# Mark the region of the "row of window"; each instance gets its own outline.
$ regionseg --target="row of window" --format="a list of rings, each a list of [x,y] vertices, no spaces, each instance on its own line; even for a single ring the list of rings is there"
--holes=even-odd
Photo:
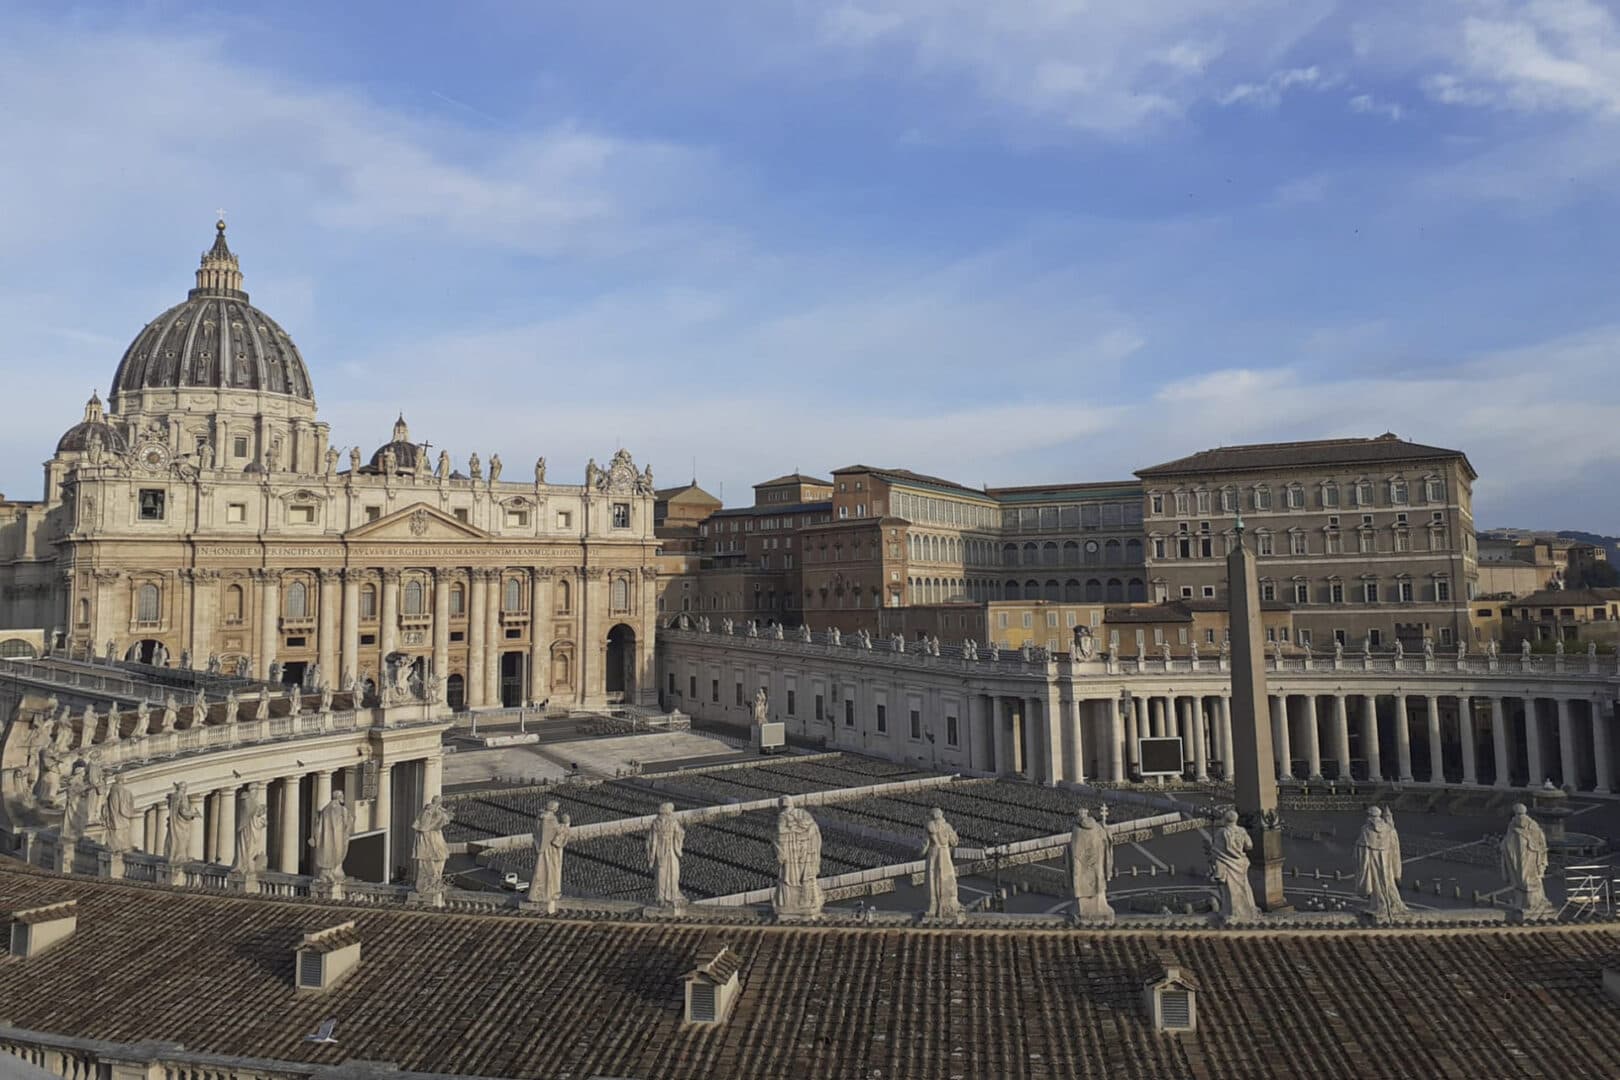
[[[893,511],[898,516],[917,524],[935,524],[984,529],[993,529],[998,518],[994,506],[899,491],[894,493]]]
[[[1265,530],[1255,530],[1254,549],[1258,556],[1329,554],[1354,554],[1401,553],[1419,550],[1450,552],[1450,532],[1443,524],[1432,523],[1420,532],[1420,538],[1426,533],[1426,544],[1419,547],[1406,524],[1397,524],[1384,531],[1367,525],[1350,531],[1350,541],[1337,526],[1322,530],[1318,544],[1313,548],[1311,532],[1297,529],[1278,534]],[[1175,536],[1152,536],[1151,547],[1154,560],[1213,558],[1218,548],[1223,557],[1236,548],[1236,537],[1234,533],[1211,534],[1205,521],[1198,533],[1187,532],[1185,525]]]
[[[1001,516],[1001,528],[1004,533],[1019,533],[1089,530],[1125,527],[1142,522],[1142,509],[1140,501],[1125,502],[1091,502],[1059,506],[1023,507],[1004,509]]]
[[[1340,605],[1345,603],[1347,595],[1352,601],[1366,604],[1431,602],[1448,604],[1452,598],[1449,579],[1439,578],[1421,584],[1404,577],[1387,584],[1374,579],[1363,579],[1351,584],[1333,580],[1316,584],[1306,581],[1296,581],[1280,585],[1270,579],[1260,579],[1261,600],[1273,601],[1284,595],[1295,604],[1302,605],[1317,603]],[[1191,596],[1190,586],[1182,589],[1183,596]]]
[[[1369,479],[1362,479],[1340,485],[1339,481],[1323,481],[1313,485],[1315,507],[1319,509],[1336,509],[1343,505],[1354,507],[1374,507],[1377,491],[1381,486],[1388,506],[1409,505],[1414,489],[1426,503],[1445,503],[1446,485],[1444,478],[1431,476],[1420,480],[1415,486],[1403,477],[1391,477],[1380,485]],[[1214,492],[1207,489],[1167,492],[1152,491],[1148,496],[1151,516],[1160,517],[1172,513],[1178,516],[1212,513],[1216,504],[1220,512],[1234,514],[1244,507],[1259,511],[1274,509],[1274,490],[1269,484],[1261,483],[1245,488],[1229,485]],[[1312,500],[1304,484],[1295,483],[1282,486],[1275,492],[1277,503],[1284,509],[1304,510]]]
[[[1140,564],[1143,560],[1143,545],[1141,540],[1133,538],[1122,542],[1116,539],[1079,541],[1071,540],[1059,544],[1053,541],[1043,543],[1027,542],[1021,546],[1009,543],[1001,546],[1002,566],[1059,566]]]
[[[164,521],[166,516],[166,491],[162,489],[140,489],[138,493],[138,518],[143,521]],[[293,503],[286,507],[286,521],[290,524],[315,524],[318,519],[317,507],[312,504]],[[507,528],[525,528],[530,525],[531,513],[528,508],[508,507],[504,511],[504,523]],[[611,507],[611,524],[614,529],[628,529],[631,525],[631,508],[628,502],[614,502]],[[226,524],[241,524],[248,522],[248,504],[244,502],[227,502],[225,509]],[[567,530],[573,527],[571,510],[557,510],[555,518],[556,529]],[[362,508],[366,522],[379,520],[382,515],[381,505],[369,505]],[[468,523],[468,508],[455,508],[452,513],[459,522]]]
[[[947,710],[944,720],[945,745],[953,749],[960,745],[960,720],[954,712]],[[908,711],[908,738],[921,742],[925,737],[922,709],[912,706]],[[823,693],[817,691],[813,696],[813,718],[819,721],[830,720],[833,714]],[[874,703],[874,731],[878,734],[888,734],[888,708],[886,702]],[[853,697],[844,697],[841,703],[845,727],[856,727],[856,705]],[[788,718],[796,718],[796,689],[790,685],[783,694],[784,711],[782,715]],[[743,681],[734,682],[734,706],[747,708],[748,696]],[[713,677],[710,681],[710,702],[716,705],[720,703],[720,680]],[[688,674],[688,695],[693,700],[698,699],[698,675]],[[676,693],[676,676],[672,671],[668,675],[667,690],[672,695]],[[840,704],[835,690],[833,705]]]

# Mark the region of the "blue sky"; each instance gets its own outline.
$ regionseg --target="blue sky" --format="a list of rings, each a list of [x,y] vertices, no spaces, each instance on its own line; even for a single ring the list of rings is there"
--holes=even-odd
[[[823,473],[854,461],[899,465],[977,485],[1108,479],[1218,443],[1382,433],[1466,449],[1479,472],[1478,522],[1620,531],[1620,503],[1610,493],[1620,449],[1620,306],[1612,267],[1620,233],[1620,14],[1591,0],[1084,2],[1080,0],[758,0],[754,3],[289,3],[240,15],[182,3],[96,5],[0,0],[0,314],[12,408],[0,433],[0,491],[37,498],[40,463],[145,321],[182,297],[222,205],[254,301],[287,327],[305,354],[335,444],[375,448],[403,409],[418,440],[518,463],[545,453],[558,479],[625,444],[667,484],[691,476],[737,504],[751,482],[796,468]]]

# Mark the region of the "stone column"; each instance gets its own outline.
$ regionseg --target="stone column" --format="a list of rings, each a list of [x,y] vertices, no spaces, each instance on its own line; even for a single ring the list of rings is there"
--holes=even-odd
[[[317,815],[330,802],[333,790],[334,770],[322,770],[315,773],[314,802],[314,810]]]
[[[204,847],[206,830],[202,827],[207,823],[204,814],[204,804],[205,794],[192,792],[189,796],[189,803],[191,808],[198,816],[194,822],[190,834],[190,851],[189,856],[191,861],[202,861],[205,857]]]
[[[1612,789],[1612,755],[1609,724],[1609,710],[1605,702],[1598,696],[1589,700],[1589,714],[1591,721],[1595,767],[1595,792],[1608,794]]]
[[[1548,778],[1545,770],[1539,713],[1539,699],[1528,696],[1523,699],[1527,750],[1527,788],[1538,788]]]
[[[294,874],[298,873],[301,837],[299,805],[300,776],[295,775],[280,779],[279,848],[276,869],[283,873]]]
[[[213,860],[216,863],[229,866],[234,862],[236,841],[238,789],[232,785],[216,793],[216,817],[218,821],[217,839]]]
[[[1322,780],[1321,765],[1319,718],[1315,693],[1304,695],[1304,737],[1306,741],[1306,753],[1308,768],[1308,778],[1312,780]]]
[[[157,834],[156,824],[157,818],[157,809],[149,806],[143,813],[143,831],[141,839],[137,846],[141,851],[150,853],[158,849],[159,845],[154,844],[154,838]]]
[[[1117,782],[1125,779],[1124,742],[1126,735],[1118,699],[1111,696],[1105,700],[1108,738],[1108,753],[1106,774],[1109,779]]]
[[[166,850],[168,827],[168,810],[166,800],[156,804],[153,810],[154,817],[153,840],[149,851],[154,854],[160,856],[164,855]]]
[[[545,588],[550,572],[548,568],[534,567],[529,570],[531,584],[529,633],[530,643],[528,699],[537,704],[547,698],[548,668],[546,651],[548,636],[545,632],[546,603],[547,599]]]
[[[1334,725],[1335,757],[1338,769],[1338,778],[1342,781],[1351,779],[1351,760],[1348,716],[1346,694],[1339,692],[1334,695]]]
[[[578,672],[578,699],[582,704],[594,696],[605,694],[604,665],[605,640],[607,624],[597,613],[606,611],[604,568],[599,566],[582,567],[578,584],[579,654],[576,665]]]
[[[380,608],[380,623],[379,642],[381,655],[384,659],[397,650],[398,636],[398,627],[399,595],[401,572],[395,568],[386,568],[381,571]]]
[[[1362,733],[1365,757],[1367,761],[1369,780],[1376,782],[1383,779],[1379,733],[1375,695],[1365,694],[1362,697]]]
[[[278,615],[279,601],[279,571],[263,571],[260,614],[260,649],[254,666],[261,679],[269,679],[269,666],[279,651]]]
[[[340,573],[331,569],[323,569],[318,572],[318,619],[317,658],[322,672],[322,681],[328,685],[336,687],[341,685],[342,673],[338,664],[338,615],[342,604],[340,596]]]
[[[1291,744],[1286,701],[1286,695],[1269,695],[1277,771],[1280,778],[1292,778]]]
[[[194,668],[205,669],[208,655],[214,651],[213,614],[217,604],[218,572],[214,570],[198,569],[191,571],[191,627],[190,640]],[[99,650],[103,643],[96,643]]]
[[[1444,782],[1443,753],[1439,715],[1439,696],[1434,694],[1425,695],[1426,705],[1427,733],[1430,756],[1430,782],[1438,784]]]
[[[436,569],[432,571],[433,593],[433,618],[431,672],[439,678],[441,685],[447,677],[450,613],[449,605],[451,588],[451,575],[442,569]]]
[[[1232,780],[1233,763],[1235,759],[1235,750],[1233,738],[1231,701],[1227,695],[1221,695],[1215,699],[1218,710],[1218,719],[1221,731],[1222,762],[1228,782]]]
[[[1010,771],[1012,760],[1009,752],[1010,744],[1007,716],[1007,711],[1000,696],[994,694],[990,699],[990,712],[993,729],[993,741],[996,776],[1006,775]],[[835,732],[841,725],[841,718],[835,715],[833,721]]]
[[[391,781],[391,765],[385,762],[379,762],[376,794],[372,808],[372,829],[391,829],[392,788]]]
[[[1511,779],[1509,755],[1509,742],[1502,697],[1494,695],[1490,698],[1492,735],[1496,775],[1494,783],[1494,787],[1505,788],[1511,786]]]
[[[1399,780],[1403,782],[1412,782],[1414,778],[1412,773],[1409,716],[1406,696],[1398,691],[1394,696],[1396,719],[1396,734]]]
[[[1060,701],[1057,717],[1060,729],[1053,740],[1064,749],[1062,775],[1053,777],[1054,781],[1060,779],[1075,783],[1085,783],[1085,731],[1083,702]]]
[[[1579,788],[1578,758],[1576,751],[1573,718],[1571,712],[1569,698],[1561,696],[1556,699],[1562,775],[1562,785],[1572,791]]]
[[[218,846],[218,834],[220,819],[218,806],[220,801],[219,792],[208,792],[203,795],[204,817],[194,827],[203,833],[202,860],[213,863]]]
[[[1461,744],[1462,756],[1463,784],[1473,785],[1478,783],[1475,748],[1473,700],[1471,696],[1459,695],[1457,699],[1459,722],[1459,739]]]
[[[423,769],[423,805],[442,793],[442,757],[436,754],[425,759]]]
[[[502,596],[502,573],[498,570],[490,570],[485,573],[485,587],[487,591],[485,609],[485,643],[483,676],[485,688],[484,694],[486,706],[495,707],[501,704],[499,681],[499,666],[502,638],[500,618],[500,611]]]
[[[468,645],[465,678],[466,701],[469,708],[478,708],[485,704],[483,671],[484,655],[488,645],[485,639],[485,617],[486,597],[484,574],[481,568],[473,568],[469,574],[469,594]]]
[[[1192,697],[1188,703],[1188,712],[1192,731],[1195,780],[1204,781],[1209,780],[1204,708],[1205,704],[1202,697]]]
[[[341,670],[338,674],[338,680],[359,679],[358,631],[359,607],[360,571],[354,568],[343,569],[342,605]]]
[[[1141,730],[1144,705],[1142,699],[1133,696],[1128,699],[1124,713],[1125,741],[1124,751],[1125,767],[1125,776],[1129,776],[1129,766],[1138,763],[1138,742]]]
[[[1165,699],[1159,696],[1154,696],[1149,699],[1150,727],[1151,737],[1156,738],[1163,737],[1165,733]]]

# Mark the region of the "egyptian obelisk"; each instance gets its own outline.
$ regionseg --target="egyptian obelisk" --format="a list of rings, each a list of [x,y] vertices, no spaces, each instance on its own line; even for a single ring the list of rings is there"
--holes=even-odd
[[[1287,908],[1283,887],[1282,837],[1277,812],[1277,788],[1264,665],[1261,607],[1255,556],[1246,545],[1241,515],[1236,522],[1236,541],[1227,561],[1232,693],[1233,775],[1239,821],[1250,831],[1262,873],[1262,888],[1255,894],[1262,909],[1270,911]]]

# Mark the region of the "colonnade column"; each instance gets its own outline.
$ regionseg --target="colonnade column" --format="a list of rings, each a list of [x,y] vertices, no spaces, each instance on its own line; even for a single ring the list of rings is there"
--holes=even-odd
[[[203,797],[205,812],[203,819],[194,827],[204,833],[202,849],[202,860],[213,863],[218,846],[219,815],[218,806],[220,792],[206,792]]]
[[[259,572],[260,629],[258,655],[255,659],[255,670],[261,679],[269,679],[269,668],[277,653],[278,633],[279,572],[265,570]]]
[[[1382,779],[1381,751],[1379,741],[1379,731],[1375,695],[1365,694],[1362,698],[1362,735],[1365,758],[1368,764],[1368,779],[1375,782]]]
[[[1124,748],[1125,731],[1120,709],[1120,701],[1116,698],[1110,697],[1105,700],[1107,711],[1107,719],[1106,730],[1108,734],[1107,775],[1112,781],[1121,781],[1125,779]]]
[[[423,767],[423,804],[430,802],[433,798],[442,794],[442,756],[435,755],[424,759]]]
[[[1082,702],[1061,699],[1056,717],[1061,729],[1050,741],[1064,748],[1061,776],[1054,770],[1052,781],[1064,780],[1076,783],[1083,783],[1085,779],[1085,729]]]
[[[352,568],[342,570],[342,627],[340,661],[339,685],[346,685],[350,679],[359,680],[358,635],[360,571]]]
[[[1308,693],[1304,698],[1305,705],[1304,714],[1304,736],[1307,742],[1306,749],[1309,780],[1322,780],[1321,764],[1319,720],[1316,696]]]
[[[1124,716],[1125,738],[1124,754],[1126,772],[1122,775],[1122,779],[1127,775],[1131,764],[1138,764],[1138,741],[1140,737],[1144,705],[1142,699],[1133,696],[1125,699],[1125,712]]]
[[[398,569],[387,568],[381,571],[381,589],[379,641],[381,655],[384,659],[397,650],[399,593],[401,574]]]
[[[1165,732],[1165,699],[1158,696],[1154,696],[1149,699],[1150,729],[1152,738],[1164,737]]]
[[[276,867],[281,873],[296,874],[298,869],[300,845],[299,801],[300,777],[295,775],[280,779],[280,805],[279,820],[280,824],[279,849]]]
[[[372,808],[372,829],[391,829],[392,789],[391,765],[385,762],[379,762],[376,792]]]
[[[1430,782],[1438,784],[1444,782],[1443,753],[1439,716],[1439,696],[1434,694],[1425,695],[1426,707],[1427,734],[1430,756]]]
[[[440,570],[433,570],[433,620],[431,669],[442,687],[447,676],[449,632],[449,603],[451,587],[448,574]]]
[[[1282,778],[1292,778],[1292,761],[1289,728],[1285,696],[1281,695],[1269,695],[1274,751],[1277,761],[1278,776]]]
[[[1609,710],[1605,702],[1599,697],[1592,697],[1589,704],[1589,715],[1591,720],[1595,766],[1595,792],[1608,794],[1612,789],[1612,756],[1609,725]]]
[[[1574,727],[1569,698],[1562,696],[1556,699],[1562,778],[1562,785],[1572,790],[1578,787],[1579,778],[1574,733]]]
[[[1490,698],[1492,736],[1495,766],[1494,787],[1504,788],[1511,786],[1508,736],[1502,700],[1498,695]]]
[[[317,815],[331,800],[333,788],[334,771],[330,770],[320,770],[315,773],[314,802],[314,810]]]
[[[323,569],[318,572],[318,617],[317,658],[322,674],[322,681],[328,686],[340,686],[342,673],[338,668],[337,618],[341,605],[339,590],[340,573],[331,569]]]
[[[1188,713],[1192,728],[1195,780],[1208,781],[1208,750],[1205,733],[1204,701],[1200,696],[1189,699]]]
[[[501,652],[501,626],[499,618],[502,604],[502,576],[499,570],[485,571],[484,581],[486,592],[485,615],[485,642],[483,672],[485,687],[484,697],[487,706],[501,706],[499,683],[499,663]]]
[[[194,668],[204,669],[207,656],[214,651],[212,622],[210,616],[216,596],[218,571],[206,569],[193,569],[189,571],[191,593],[190,646]],[[92,640],[93,651],[105,646],[103,640]]]
[[[1345,781],[1351,779],[1351,761],[1348,712],[1346,695],[1341,692],[1334,695],[1334,725],[1335,755],[1339,781]]]
[[[487,597],[485,592],[483,570],[474,567],[469,574],[469,590],[470,604],[468,624],[468,644],[465,680],[466,702],[469,708],[482,707],[485,703],[483,669],[483,653],[488,646],[485,640],[485,610]]]
[[[218,823],[216,848],[214,854],[214,862],[230,866],[235,861],[236,827],[238,788],[230,785],[217,793],[216,816]]]
[[[1538,698],[1528,696],[1523,699],[1527,750],[1527,786],[1533,788],[1538,787],[1547,779],[1543,759],[1540,721],[1539,717]]]
[[[201,827],[206,821],[204,814],[204,803],[205,795],[201,793],[190,793],[189,798],[189,803],[192,810],[198,815],[190,831],[190,845],[189,860],[194,861],[202,861],[205,857],[204,845],[205,841],[205,829]]]
[[[165,856],[168,836],[168,807],[166,801],[159,801],[154,808],[154,834],[151,852],[156,855]]]
[[[1407,700],[1404,694],[1397,692],[1394,696],[1396,719],[1396,739],[1399,775],[1398,779],[1403,782],[1412,782],[1414,778],[1412,774],[1409,715],[1407,708]]]
[[[1462,754],[1463,783],[1471,785],[1478,783],[1474,731],[1474,709],[1472,697],[1465,695],[1457,697],[1459,724],[1459,738]]]

